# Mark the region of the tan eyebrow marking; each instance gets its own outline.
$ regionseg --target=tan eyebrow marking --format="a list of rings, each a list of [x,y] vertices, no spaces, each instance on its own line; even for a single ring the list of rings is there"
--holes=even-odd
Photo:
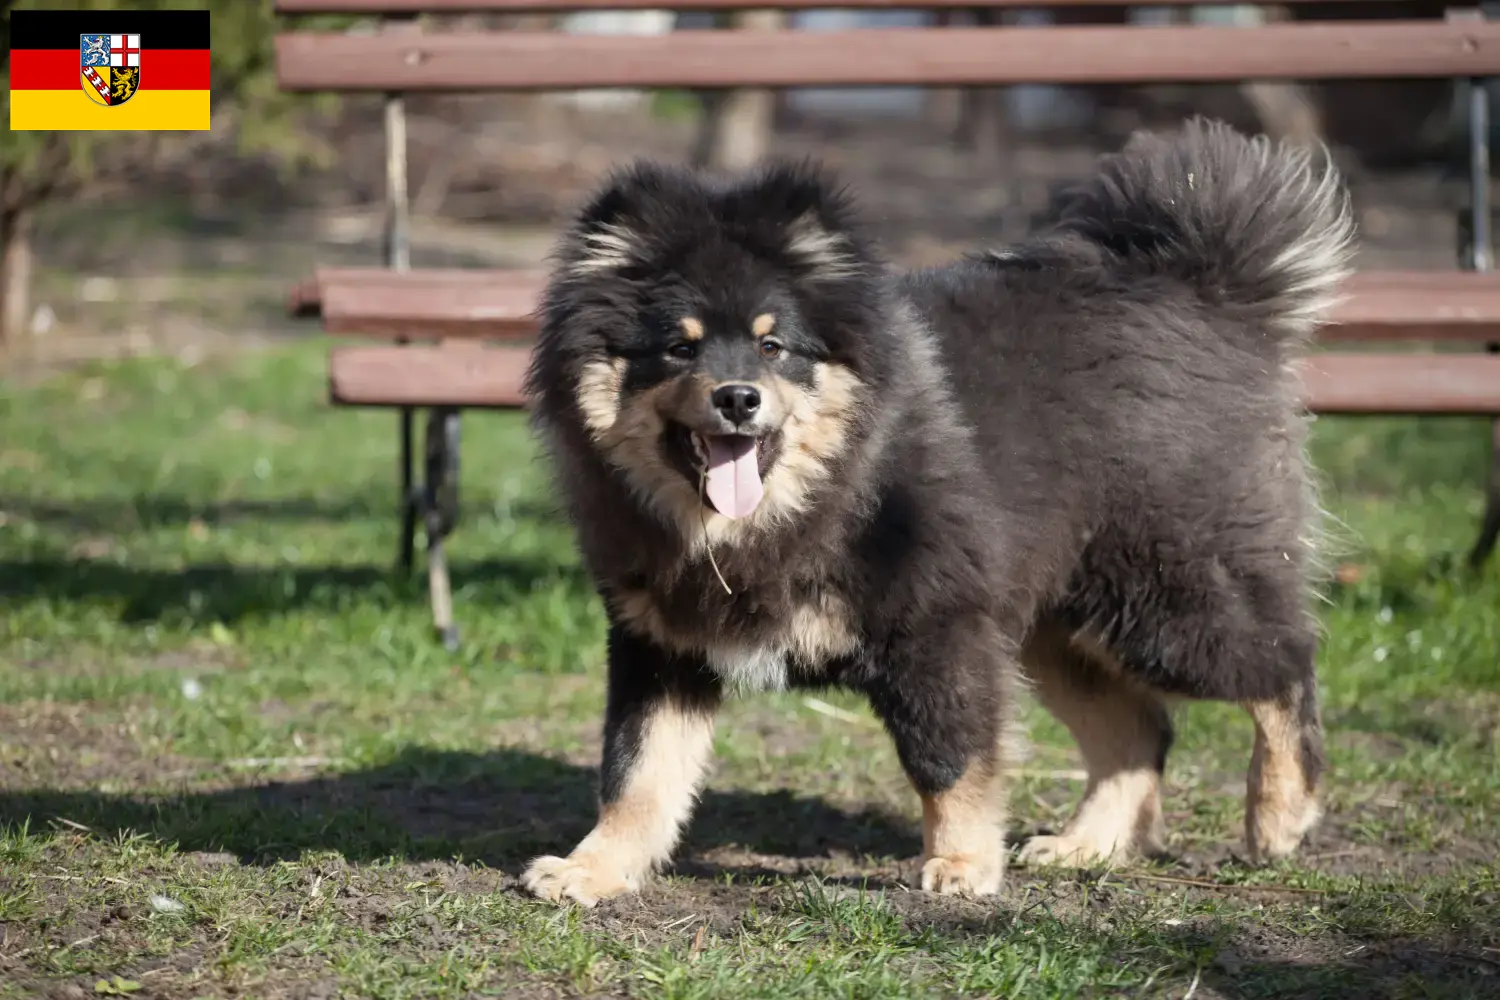
[[[753,335],[757,338],[761,338],[766,336],[772,332],[776,322],[776,318],[774,314],[768,313],[763,313],[754,318],[751,326]]]
[[[702,321],[694,317],[689,316],[681,318],[680,323],[686,338],[691,341],[697,341],[703,338],[705,334],[705,329]]]

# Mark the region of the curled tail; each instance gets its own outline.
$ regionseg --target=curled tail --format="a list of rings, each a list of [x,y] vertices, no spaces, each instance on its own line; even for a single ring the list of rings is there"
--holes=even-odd
[[[1354,227],[1345,186],[1333,165],[1311,151],[1261,136],[1252,139],[1224,124],[1196,117],[1174,134],[1137,133],[1120,152],[1105,158],[1096,177],[1063,196],[1054,207],[1060,230],[1076,233],[1106,248],[1124,269],[1170,276],[1192,284],[1206,300],[1231,307],[1242,317],[1261,320],[1276,332],[1283,348],[1308,337],[1339,297],[1339,285],[1349,273]]]

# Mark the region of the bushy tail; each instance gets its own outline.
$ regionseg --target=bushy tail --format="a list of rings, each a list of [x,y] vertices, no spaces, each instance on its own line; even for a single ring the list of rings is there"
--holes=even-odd
[[[1234,307],[1238,315],[1260,319],[1280,334],[1283,348],[1308,336],[1339,298],[1339,287],[1350,270],[1354,224],[1342,178],[1326,157],[1292,145],[1244,136],[1223,123],[1194,118],[1175,134],[1137,133],[1119,153],[1106,157],[1094,179],[1063,195],[1053,209],[1061,230],[1075,232],[1109,249],[1125,268],[1170,275],[1194,284],[1206,299]]]

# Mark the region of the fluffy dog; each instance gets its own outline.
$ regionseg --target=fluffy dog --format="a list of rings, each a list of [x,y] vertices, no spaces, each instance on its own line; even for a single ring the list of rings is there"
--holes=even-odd
[[[813,164],[773,166],[729,181],[644,163],[614,175],[559,241],[529,379],[535,425],[555,467],[586,565],[608,609],[608,692],[597,826],[568,856],[535,858],[523,881],[538,896],[587,904],[635,889],[673,850],[710,756],[715,709],[727,691],[837,685],[863,692],[884,724],[923,806],[923,890],[992,894],[1003,879],[1006,790],[1002,778],[1018,687],[1026,683],[1077,739],[1090,774],[1083,802],[1060,835],[1030,838],[1023,859],[1080,863],[1162,846],[1161,775],[1172,737],[1168,696],[1239,702],[1254,720],[1245,830],[1253,858],[1287,855],[1316,821],[1323,756],[1314,667],[1317,632],[1308,602],[1317,511],[1303,460],[1304,424],[1294,363],[1346,273],[1353,227],[1340,178],[1304,153],[1197,119],[1173,136],[1139,135],[1055,206],[1055,223],[1027,242],[903,276],[886,268],[841,189]]]

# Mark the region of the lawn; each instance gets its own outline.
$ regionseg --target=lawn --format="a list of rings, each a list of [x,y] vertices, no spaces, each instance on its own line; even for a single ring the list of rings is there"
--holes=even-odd
[[[641,896],[580,913],[519,895],[514,878],[532,854],[565,850],[590,826],[602,696],[602,616],[552,504],[523,420],[509,413],[465,417],[464,519],[451,549],[463,648],[450,655],[431,637],[422,580],[395,577],[395,416],[327,407],[321,343],[183,363],[162,357],[98,365],[0,391],[0,997],[828,996],[1489,997],[1500,995],[1500,566],[1475,579],[1462,565],[1481,505],[1489,427],[1467,420],[1319,421],[1315,448],[1346,574],[1328,593],[1321,665],[1332,762],[1328,818],[1298,860],[1258,870],[1238,858],[1249,720],[1227,706],[1188,706],[1167,778],[1172,860],[1106,871],[1012,869],[1003,898],[983,903],[929,898],[906,888],[919,846],[916,802],[870,713],[853,698],[755,697],[731,705],[718,732],[718,762],[676,867]],[[1013,834],[1057,826],[1080,791],[1077,759],[1057,725],[1033,710],[1030,752],[1013,787]]]

